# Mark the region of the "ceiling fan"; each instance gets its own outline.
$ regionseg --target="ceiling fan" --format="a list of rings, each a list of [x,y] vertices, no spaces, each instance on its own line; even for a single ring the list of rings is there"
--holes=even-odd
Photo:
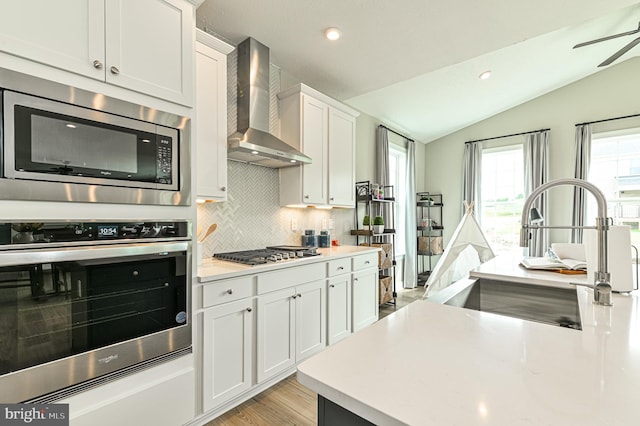
[[[603,67],[609,65],[640,43],[640,36],[630,42],[611,56],[605,60],[605,61],[598,65],[598,67]],[[621,33],[600,38],[578,44],[573,47],[574,49],[577,48],[621,37],[638,33],[640,33],[640,22],[638,28],[634,30]]]

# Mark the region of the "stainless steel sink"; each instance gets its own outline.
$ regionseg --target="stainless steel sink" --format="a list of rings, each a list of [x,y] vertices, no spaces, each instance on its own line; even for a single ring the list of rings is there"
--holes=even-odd
[[[582,329],[576,290],[572,288],[562,288],[480,278],[472,278],[459,281],[428,298],[432,302],[501,315],[580,330]]]

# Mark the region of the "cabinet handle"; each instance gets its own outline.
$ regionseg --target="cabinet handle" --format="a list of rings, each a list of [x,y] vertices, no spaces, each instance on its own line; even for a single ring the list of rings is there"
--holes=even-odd
[[[252,312],[252,308],[249,307],[247,308],[246,309],[247,312]]]
[[[226,190],[226,186],[222,186],[221,189],[221,191],[225,192]]]
[[[309,199],[309,195],[305,195],[304,197],[305,199]]]
[[[370,264],[370,261],[366,260],[368,261],[363,262],[366,264]]]
[[[332,284],[331,283],[330,288],[334,288],[335,286],[336,285]]]
[[[334,201],[334,197],[330,197],[330,201]]]
[[[358,281],[359,279],[358,278],[354,278],[354,281]]]
[[[294,294],[292,297],[294,299],[298,298],[296,297],[298,296]]]
[[[233,293],[233,290],[231,289],[229,289],[225,292],[230,295]]]
[[[118,68],[114,66],[113,65],[110,69],[111,73],[114,75],[119,75],[119,71],[120,72]]]
[[[299,293],[297,296],[301,298],[302,296],[303,295]]]
[[[336,269],[341,270],[345,269],[344,268],[343,266],[340,266]]]
[[[101,61],[99,60],[94,60],[93,63],[94,68],[98,69],[102,69],[103,67],[103,65]]]
[[[139,276],[139,272],[136,270],[135,269],[132,273],[133,276]]]

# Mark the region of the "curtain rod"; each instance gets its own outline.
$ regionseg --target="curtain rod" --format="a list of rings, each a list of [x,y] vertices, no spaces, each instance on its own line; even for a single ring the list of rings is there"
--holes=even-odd
[[[384,125],[380,124],[379,127],[385,128],[387,130],[397,135],[402,137],[411,142],[415,142],[414,140]]]
[[[470,141],[465,142],[465,144],[487,141],[497,139],[516,136],[529,134],[541,132],[550,130],[550,128],[545,128],[547,129],[542,129],[531,131],[517,133],[505,135],[494,137],[476,140]]]
[[[632,114],[634,115],[630,115],[624,116],[611,118],[593,121],[581,123],[575,124],[576,128],[578,126],[592,124],[611,121],[636,117],[640,117],[640,114]]]

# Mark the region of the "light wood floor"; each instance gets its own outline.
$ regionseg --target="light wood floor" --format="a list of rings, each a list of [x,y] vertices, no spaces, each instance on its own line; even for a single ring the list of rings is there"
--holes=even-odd
[[[244,403],[206,424],[205,426],[243,426],[247,425],[266,426],[311,426],[317,424],[317,394],[297,382],[295,374],[257,395]],[[380,307],[380,318],[384,317],[414,301],[420,299],[425,291],[421,286],[415,289],[398,291],[396,306],[387,304]]]

